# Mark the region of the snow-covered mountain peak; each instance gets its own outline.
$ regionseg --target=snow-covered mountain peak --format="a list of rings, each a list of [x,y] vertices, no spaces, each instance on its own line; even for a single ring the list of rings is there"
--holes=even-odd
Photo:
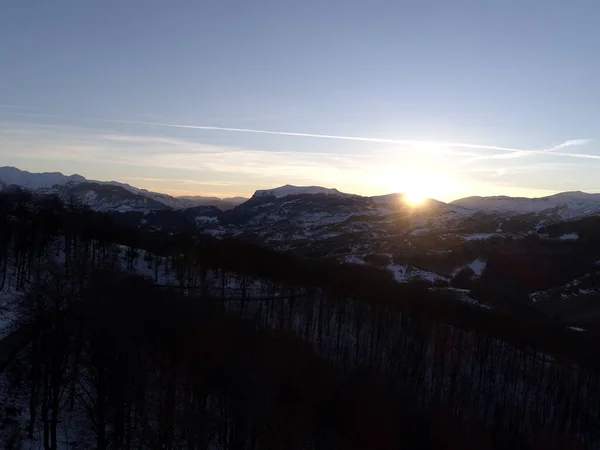
[[[65,185],[72,182],[79,183],[87,180],[80,175],[76,174],[67,176],[59,172],[53,172],[33,173],[21,170],[11,166],[0,167],[0,183],[7,185],[17,185],[29,189],[48,188],[57,185]]]
[[[270,197],[281,198],[292,195],[324,194],[329,195],[336,195],[341,196],[346,195],[336,189],[317,186],[296,186],[288,184],[277,188],[264,190],[257,190],[253,196],[254,198],[261,197]]]
[[[142,188],[138,188],[122,182],[89,180],[78,174],[67,176],[58,172],[33,173],[13,167],[0,167],[0,189],[13,185],[42,194],[54,194],[64,198],[74,199],[97,210],[140,210],[144,211],[168,208],[173,209],[183,209],[203,205],[214,205],[224,209],[229,209],[245,200],[236,198],[223,200],[212,197],[204,197],[178,198],[167,194],[154,192]]]
[[[600,214],[600,194],[587,193],[580,191],[571,191],[538,198],[512,197],[501,196],[485,197],[469,197],[450,202],[454,206],[459,206],[474,211],[508,214],[512,215],[525,214],[549,214],[564,219]]]
[[[600,194],[594,193],[588,193],[580,191],[569,191],[567,192],[563,192],[546,197],[544,198],[555,200],[571,201],[582,200],[593,200],[600,201]]]

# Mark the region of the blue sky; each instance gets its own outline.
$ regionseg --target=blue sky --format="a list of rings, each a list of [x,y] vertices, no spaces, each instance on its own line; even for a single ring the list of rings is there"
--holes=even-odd
[[[286,184],[323,185],[363,195],[408,190],[448,201],[462,196],[499,194],[538,196],[566,190],[600,191],[600,135],[600,57],[599,3],[593,0],[455,1],[270,1],[62,0],[19,0],[0,4],[0,163],[34,171],[76,172],[93,179],[113,179],[172,194],[249,195],[256,189]],[[199,128],[193,126],[300,133],[312,136],[270,134]],[[339,139],[350,137],[373,138],[369,140]]]

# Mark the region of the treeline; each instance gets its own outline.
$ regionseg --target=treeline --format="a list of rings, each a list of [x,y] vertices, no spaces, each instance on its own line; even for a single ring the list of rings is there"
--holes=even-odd
[[[425,409],[418,381],[407,386],[404,376],[422,380],[432,391],[442,380],[445,361],[471,357],[454,353],[462,348],[451,330],[436,330],[440,341],[436,348],[438,368],[430,379],[416,363],[423,348],[418,348],[420,341],[408,335],[398,355],[390,356],[388,370],[382,372],[380,364],[346,365],[356,355],[346,355],[329,362],[316,354],[314,348],[295,333],[262,330],[222,310],[221,302],[186,296],[174,288],[158,288],[146,279],[100,271],[90,276],[83,291],[73,290],[62,276],[52,276],[33,286],[18,302],[18,323],[50,315],[53,325],[42,328],[28,348],[10,368],[9,412],[27,416],[26,428],[12,427],[4,415],[3,448],[19,448],[23,443],[40,442],[48,449],[56,449],[67,444],[78,448],[302,449],[433,449],[584,448],[578,438],[547,426],[534,435],[515,432],[522,417],[494,404],[492,392],[485,398],[463,385],[462,389],[484,408],[490,408],[490,419],[481,422],[455,413],[464,407],[465,398],[457,398],[450,406],[440,399]],[[486,377],[490,383],[505,367],[503,345],[488,343],[488,365],[469,375],[476,386],[478,377]],[[562,410],[562,402],[538,396],[537,401]],[[505,381],[506,395],[517,396],[524,394]],[[564,374],[554,379],[565,390],[570,388]],[[523,355],[520,363],[533,368],[533,360]],[[462,341],[476,345],[468,335],[463,335]],[[465,383],[454,373],[455,383]],[[531,402],[526,394],[522,401]]]
[[[194,397],[179,393],[179,377],[166,375],[141,383],[155,393],[144,403],[149,419],[130,419],[137,410],[131,400],[108,400],[108,363],[126,364],[126,355],[147,355],[127,340],[147,336],[159,351],[162,370],[204,360],[226,360],[228,352],[210,351],[200,358],[165,350],[164,345],[174,339],[181,344],[183,330],[198,315],[232,322],[273,343],[298,342],[283,330],[307,342],[317,355],[311,356],[333,372],[333,385],[345,386],[366,370],[368,386],[385,386],[382,397],[391,399],[391,408],[402,416],[419,416],[418,425],[406,418],[407,428],[419,430],[420,439],[406,438],[405,442],[421,442],[425,448],[435,448],[431,439],[447,434],[446,444],[453,442],[453,432],[460,432],[464,444],[454,448],[505,448],[554,448],[572,448],[578,442],[583,448],[598,444],[600,389],[596,337],[590,333],[575,333],[537,318],[518,318],[464,304],[421,287],[397,285],[387,271],[357,266],[310,263],[246,243],[117,227],[103,215],[47,200],[35,201],[22,195],[16,198],[0,198],[2,209],[2,263],[16,274],[11,278],[22,288],[30,286],[16,323],[50,316],[53,326],[42,333],[63,332],[37,338],[28,357],[19,361],[36,381],[27,386],[32,422],[43,425],[42,435],[52,449],[61,425],[69,421],[63,400],[78,388],[89,392],[76,395],[88,401],[86,425],[93,424],[94,435],[108,447],[123,448],[143,438],[146,446],[169,441],[172,448],[204,448],[197,439],[193,445],[179,418],[161,432],[165,412],[186,410],[179,402]],[[291,445],[265,444],[262,427],[275,422],[270,414],[263,425],[239,425],[231,417],[198,433],[220,430],[217,448],[295,448]],[[345,428],[333,442],[310,437],[303,448],[371,448]],[[98,283],[98,273],[118,274],[125,261],[125,271],[134,272],[141,260],[150,270],[153,283],[132,282],[115,274]],[[396,448],[405,437],[382,431],[370,439],[383,439],[380,448]],[[220,339],[230,343],[232,351],[245,346],[229,336],[203,337],[210,348]],[[223,400],[205,400],[190,417],[194,421]],[[127,421],[133,420],[129,434],[112,430],[124,413]],[[279,373],[278,357],[267,358],[265,371]],[[341,397],[353,402],[360,398],[358,391],[342,390]],[[224,287],[234,278],[239,296],[230,297]],[[210,330],[211,321],[190,325],[188,330]],[[146,318],[145,301],[159,312]],[[251,391],[257,388],[253,380],[239,381]],[[227,438],[235,427],[246,438]],[[166,279],[175,280],[171,288],[156,287]],[[149,377],[158,369],[140,363]],[[100,394],[90,391],[90,383],[100,383]],[[90,347],[107,355],[91,358]],[[72,367],[87,365],[81,377]],[[61,350],[57,351],[42,347],[54,342]],[[241,362],[227,362],[244,373]],[[249,285],[259,285],[259,292],[252,294]],[[246,322],[235,321],[228,313],[244,318]],[[66,349],[68,356],[49,357]],[[230,395],[249,395],[240,388]],[[132,337],[122,336],[129,329],[136,331]],[[321,423],[324,431],[338,429]],[[284,350],[295,357],[295,347]],[[120,387],[128,395],[136,390]],[[45,310],[62,312],[47,316]],[[149,430],[144,438],[138,428]],[[113,413],[118,407],[130,412]],[[88,368],[99,363],[102,370]],[[172,393],[163,398],[163,388]]]
[[[71,291],[60,277],[53,277],[33,287],[19,302],[18,321],[22,322],[49,314],[53,316],[52,326],[42,328],[26,352],[10,369],[12,382],[9,392],[13,416],[22,406],[18,399],[26,398],[28,421],[25,433],[17,427],[3,427],[3,448],[19,448],[24,443],[38,440],[49,450],[68,444],[80,448],[291,449],[295,448],[336,449],[450,448],[443,442],[436,442],[433,419],[418,412],[412,399],[401,397],[376,373],[360,370],[343,373],[316,355],[308,344],[288,332],[260,332],[249,323],[223,312],[219,303],[183,296],[177,290],[157,288],[145,279],[98,272],[91,277],[84,291]],[[452,439],[465,439],[467,431],[454,429]]]
[[[19,320],[49,312],[55,315],[54,324],[41,330],[23,357],[11,367],[12,381],[10,395],[27,394],[29,420],[25,437],[16,429],[5,435],[4,448],[18,448],[25,438],[34,439],[39,436],[45,448],[56,449],[68,438],[71,445],[86,448],[180,448],[199,449],[386,448],[439,448],[428,429],[430,421],[416,412],[411,402],[399,397],[377,375],[364,371],[342,373],[315,355],[310,346],[291,334],[279,332],[261,332],[249,324],[223,312],[217,304],[183,296],[174,290],[157,288],[143,279],[96,273],[84,292],[69,293],[62,288],[64,280],[53,279],[30,290],[20,303]]]

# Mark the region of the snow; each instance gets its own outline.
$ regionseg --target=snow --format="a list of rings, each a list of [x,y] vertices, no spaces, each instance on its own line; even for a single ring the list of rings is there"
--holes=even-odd
[[[0,167],[0,186],[5,185],[16,185],[26,189],[37,190],[43,193],[52,193],[59,194],[61,187],[77,185],[81,183],[91,183],[103,185],[117,186],[146,199],[153,200],[170,208],[177,209],[188,208],[203,205],[221,205],[225,202],[233,207],[246,199],[240,198],[223,200],[215,197],[173,197],[167,194],[154,192],[132,186],[128,184],[115,181],[107,181],[89,180],[78,174],[68,176],[58,172],[33,173],[8,166]],[[133,206],[129,209],[122,204],[128,200],[111,202],[107,204],[97,205],[98,193],[93,190],[89,190],[80,196],[79,200],[84,204],[91,206],[98,210],[137,211],[144,207]]]
[[[389,265],[388,264],[387,269],[393,273],[394,279],[398,282],[406,282],[406,272],[407,266],[403,265]]]
[[[9,305],[13,302],[15,298],[19,293],[12,289],[5,287],[4,291],[0,291],[0,338],[4,338],[7,333],[7,328],[11,322],[12,317],[11,313],[9,309]]]
[[[344,261],[344,262],[354,264],[359,264],[364,265],[365,263],[363,259],[353,255],[349,256],[347,256]]]
[[[292,195],[316,194],[339,195],[337,196],[348,195],[342,193],[336,189],[317,186],[294,186],[289,184],[278,188],[263,190],[257,190],[253,197],[270,197],[281,198]]]
[[[448,281],[448,279],[433,272],[423,270],[407,265],[388,265],[387,270],[391,271],[396,281],[402,283],[418,280],[424,280],[432,282],[439,280]]]
[[[445,290],[451,291],[457,294],[457,298],[463,302],[476,306],[486,309],[493,309],[488,305],[480,302],[469,295],[469,289],[451,288],[442,288]]]
[[[330,232],[322,234],[318,237],[321,239],[330,239],[338,236],[342,233],[334,232]],[[301,238],[304,238],[304,236],[301,236]]]
[[[476,197],[469,197],[453,201],[450,205],[459,206],[475,211],[482,211],[490,213],[528,214],[549,213],[557,215],[564,219],[580,217],[590,215],[600,214],[600,194],[594,193],[577,192],[566,192],[539,198],[510,197],[506,196]]]
[[[564,234],[559,237],[558,239],[561,240],[577,240],[579,237],[577,233],[567,233],[569,234]]]
[[[481,240],[488,239],[492,237],[498,236],[498,234],[494,233],[475,233],[477,234],[473,234],[465,236],[464,237],[465,240]]]
[[[87,180],[83,177],[76,174],[70,176],[66,176],[61,173],[55,172],[33,173],[20,170],[14,167],[6,166],[0,168],[0,182],[10,185],[17,185],[29,189],[47,188],[56,185],[64,185],[73,182],[83,182]]]
[[[477,259],[467,265],[473,270],[473,271],[476,276],[481,276],[486,266],[487,262],[481,259]]]
[[[196,223],[211,222],[213,223],[218,222],[218,218],[217,217],[203,216],[197,216],[195,219]]]

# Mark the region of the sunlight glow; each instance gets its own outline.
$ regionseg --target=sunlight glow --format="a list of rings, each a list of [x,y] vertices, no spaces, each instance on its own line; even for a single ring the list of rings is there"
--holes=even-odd
[[[412,191],[410,190],[404,193],[404,200],[412,206],[418,206],[424,202],[427,198],[427,196],[423,193],[416,190]]]
[[[417,170],[412,172],[402,172],[394,174],[387,174],[379,180],[386,185],[388,190],[403,194],[401,201],[407,205],[413,207],[418,207],[424,205],[428,199],[442,200],[447,200],[448,196],[459,192],[462,186],[454,180],[446,175],[435,171],[421,171]]]

